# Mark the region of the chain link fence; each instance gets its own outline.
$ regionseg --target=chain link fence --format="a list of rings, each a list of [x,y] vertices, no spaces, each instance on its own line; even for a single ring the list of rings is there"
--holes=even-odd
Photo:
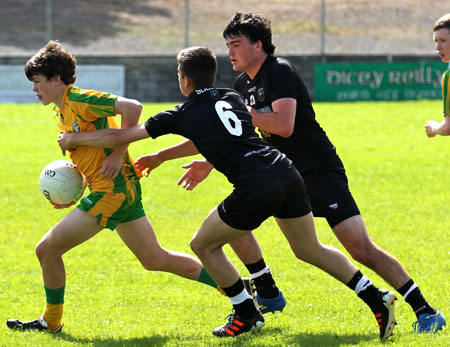
[[[447,1],[415,0],[277,0],[267,1],[255,0],[235,1],[211,0],[43,0],[0,0],[1,7],[0,16],[0,56],[15,56],[32,54],[46,43],[49,37],[58,39],[77,55],[173,55],[187,45],[205,45],[219,55],[227,54],[221,32],[235,11],[249,11],[263,15],[272,20],[273,40],[277,47],[277,54],[288,55],[322,54],[326,55],[429,54],[435,54],[431,28],[435,20],[450,10]]]

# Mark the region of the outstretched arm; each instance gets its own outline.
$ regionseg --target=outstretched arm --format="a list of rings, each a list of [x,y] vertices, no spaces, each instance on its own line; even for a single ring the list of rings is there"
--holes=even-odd
[[[90,132],[72,133],[68,133],[60,134],[58,138],[58,143],[63,151],[70,149],[77,145],[81,145],[106,148],[114,148],[134,142],[143,139],[148,138],[149,134],[145,128],[144,124],[139,124],[126,129],[104,129]]]
[[[428,137],[433,137],[437,135],[447,136],[450,135],[450,115],[445,115],[444,120],[440,123],[436,121],[432,120],[428,120],[425,125],[425,130]]]
[[[139,119],[142,111],[142,104],[136,100],[118,96],[114,104],[114,114],[121,114],[121,128],[125,129],[138,124]],[[114,149],[111,154],[106,157],[100,170],[100,173],[106,177],[116,178],[120,171],[122,166],[122,161],[128,147],[128,143]]]
[[[143,172],[144,172],[147,177],[150,171],[156,168],[166,161],[183,157],[194,155],[199,153],[199,151],[191,140],[186,140],[177,144],[154,153],[139,157],[135,163],[137,168]]]

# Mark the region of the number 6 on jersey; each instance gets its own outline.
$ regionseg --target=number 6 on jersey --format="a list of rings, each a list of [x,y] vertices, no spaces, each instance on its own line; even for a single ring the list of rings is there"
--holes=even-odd
[[[239,136],[242,135],[242,126],[241,122],[235,113],[231,111],[232,107],[228,102],[220,100],[216,102],[215,107],[216,111],[225,127],[231,135]]]

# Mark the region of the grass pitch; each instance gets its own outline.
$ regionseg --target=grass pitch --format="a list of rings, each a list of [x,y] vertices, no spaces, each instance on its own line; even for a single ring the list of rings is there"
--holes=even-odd
[[[288,302],[284,312],[267,316],[266,325],[259,334],[246,334],[233,339],[216,339],[210,331],[224,321],[231,308],[228,300],[210,287],[169,274],[145,271],[113,232],[106,230],[87,242],[64,255],[67,274],[64,327],[60,334],[9,331],[4,323],[7,318],[34,319],[41,315],[45,298],[39,264],[34,254],[34,246],[48,229],[68,212],[53,210],[39,191],[38,180],[40,171],[48,162],[63,158],[56,141],[57,132],[50,108],[38,104],[18,105],[2,104],[0,108],[0,183],[0,324],[0,346],[291,346],[379,346],[378,327],[368,308],[345,286],[319,270],[296,260],[273,220],[268,220],[255,233],[262,247],[265,259]],[[450,213],[449,176],[450,138],[438,137],[428,140],[422,126],[427,119],[441,120],[441,104],[438,100],[417,102],[361,103],[315,103],[317,118],[335,145],[346,167],[352,191],[374,241],[399,259],[420,287],[428,301],[445,315],[450,325],[450,260],[449,237]],[[175,185],[183,170],[180,166],[191,159],[180,159],[163,165],[142,181],[145,207],[161,244],[166,248],[191,253],[188,242],[211,208],[225,197],[233,188],[217,171],[191,193]],[[387,344],[395,346],[450,346],[449,328],[433,336],[412,334],[410,326],[416,318],[408,305],[399,297],[396,314],[399,324]],[[179,136],[167,136],[156,140],[140,141],[129,146],[134,158],[178,142]],[[316,219],[317,231],[321,241],[343,250],[323,219]],[[146,104],[141,121],[160,110],[174,106],[172,104]],[[379,287],[390,288],[376,274],[361,266],[361,270]],[[247,272],[227,246],[226,251],[244,276]]]

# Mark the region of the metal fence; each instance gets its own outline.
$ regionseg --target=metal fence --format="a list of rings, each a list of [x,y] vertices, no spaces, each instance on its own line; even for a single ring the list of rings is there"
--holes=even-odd
[[[274,0],[270,1],[254,0],[236,0],[232,1],[216,0],[47,0],[0,0],[0,31],[0,56],[33,54],[47,42],[49,38],[60,40],[77,55],[173,55],[186,45],[203,45],[209,47],[217,54],[227,54],[221,32],[235,11],[249,11],[261,14],[272,20],[273,40],[277,47],[277,53],[297,55],[314,54],[324,55],[349,54],[367,55],[386,54],[434,54],[431,28],[435,20],[450,10],[446,1],[414,0]]]

